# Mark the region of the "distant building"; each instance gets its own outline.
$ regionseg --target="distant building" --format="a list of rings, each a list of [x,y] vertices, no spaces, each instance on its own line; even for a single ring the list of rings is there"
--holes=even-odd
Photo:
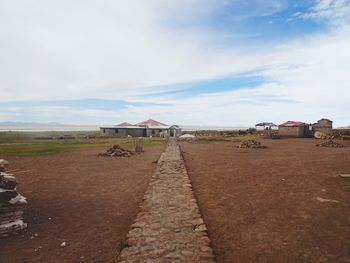
[[[177,125],[172,125],[171,127],[170,125],[169,132],[169,133],[171,137],[175,137],[181,135],[181,128]]]
[[[315,122],[312,126],[312,129],[313,133],[320,132],[326,135],[328,135],[332,133],[332,126],[333,122],[331,120],[323,118],[324,119],[320,119],[316,124]]]
[[[110,136],[124,137],[128,136],[137,137],[141,137],[146,136],[144,128],[135,126],[129,123],[124,122],[116,125],[104,126],[100,127],[100,133],[101,135]]]
[[[145,121],[135,124],[135,125],[125,122],[115,125],[108,126],[104,126],[100,127],[100,135],[123,137],[127,136],[136,137],[148,137],[152,136],[157,137],[164,137],[180,135],[181,131],[178,125],[169,126],[163,123],[150,119]]]
[[[164,137],[168,136],[170,126],[166,125],[166,124],[156,121],[152,119],[148,119],[148,120],[135,124],[135,126],[139,127],[143,127],[146,129],[145,136],[148,137],[152,136],[159,137]]]
[[[276,128],[277,130],[277,125],[271,122],[261,122],[263,123],[259,123],[255,125],[255,128],[258,130],[269,130],[274,129]]]
[[[292,137],[308,137],[309,135],[309,125],[303,122],[295,121],[288,121],[278,126],[278,132],[279,136]]]
[[[288,121],[278,126],[278,132],[280,136],[291,137],[310,137],[315,136],[319,136],[322,134],[328,135],[332,133],[332,127],[333,123],[331,120],[323,118],[324,119],[320,119],[317,123],[311,124],[307,124],[303,122],[295,121]]]

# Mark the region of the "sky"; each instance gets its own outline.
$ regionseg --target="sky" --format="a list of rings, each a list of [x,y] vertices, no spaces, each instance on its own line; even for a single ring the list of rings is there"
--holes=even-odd
[[[0,0],[0,122],[56,122],[70,124],[114,124],[126,121],[133,123],[152,118],[168,124],[216,126],[250,126],[263,121],[279,124],[289,120],[302,121],[312,123],[321,118],[331,118],[337,127],[350,125],[350,0],[178,0],[75,0]]]

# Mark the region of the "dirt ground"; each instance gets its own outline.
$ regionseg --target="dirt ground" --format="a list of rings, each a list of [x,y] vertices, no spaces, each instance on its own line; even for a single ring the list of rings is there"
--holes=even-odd
[[[260,140],[268,148],[264,149],[240,149],[233,146],[239,143],[222,142],[204,143],[193,143],[185,142],[181,144],[189,174],[193,183],[195,193],[204,219],[207,224],[218,263],[248,262],[350,262],[350,178],[339,178],[339,173],[350,173],[350,141],[339,141],[349,147],[343,148],[324,148],[315,146],[319,141],[312,139],[287,139],[275,140],[264,139]]]
[[[0,263],[50,262],[110,262],[126,234],[138,211],[138,207],[146,190],[151,176],[156,166],[153,161],[158,159],[165,146],[159,145],[146,148],[144,153],[127,158],[97,157],[97,153],[106,149],[84,149],[36,157],[5,157],[10,163],[10,168],[19,181],[18,191],[28,199],[28,205],[25,215],[25,221],[29,224],[29,229],[25,234],[0,240]],[[61,242],[66,242],[67,246],[61,247]]]

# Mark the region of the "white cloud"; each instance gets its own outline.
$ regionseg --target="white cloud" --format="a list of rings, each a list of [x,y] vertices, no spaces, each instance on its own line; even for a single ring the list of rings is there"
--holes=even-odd
[[[192,123],[218,125],[250,125],[260,121],[273,121],[279,123],[289,119],[313,122],[322,117],[328,117],[335,120],[335,126],[349,125],[350,99],[350,54],[349,50],[350,42],[350,28],[346,26],[330,34],[317,36],[307,40],[303,39],[289,43],[275,49],[269,53],[268,61],[269,65],[261,74],[272,82],[253,89],[244,89],[207,94],[203,94],[194,98],[182,99],[175,99],[163,96],[159,99],[167,103],[173,104],[176,106],[160,110],[152,108],[148,109],[139,108],[138,114],[144,116],[153,112],[165,112],[179,123],[184,123],[188,125]],[[135,108],[132,114],[137,114]]]
[[[343,23],[345,19],[349,21],[350,13],[350,1],[348,0],[319,0],[317,4],[312,8],[310,12],[298,15],[301,16],[299,17],[310,19],[326,19],[335,24]]]
[[[236,6],[244,5],[239,1],[187,0],[180,4],[173,1],[114,1],[106,0],[97,2],[93,1],[22,1],[14,0],[0,2],[0,29],[1,33],[0,50],[0,58],[1,100],[20,99],[24,100],[35,99],[106,98],[125,99],[132,95],[151,90],[160,89],[164,85],[207,79],[243,72],[257,67],[259,63],[256,58],[263,57],[263,53],[246,57],[244,53],[258,53],[249,48],[236,45],[224,49],[217,46],[221,37],[220,32],[214,32],[200,26],[198,21],[206,22],[224,5],[230,4],[233,13]],[[280,8],[279,1],[265,2],[255,0],[255,7],[261,11]]]
[[[248,125],[265,120],[279,122],[289,119],[313,121],[320,117],[329,117],[335,119],[339,125],[349,124],[350,120],[346,115],[350,110],[349,104],[350,62],[350,32],[347,17],[349,10],[348,0],[320,1],[305,18],[327,18],[338,22],[329,32],[288,41],[280,45],[270,42],[262,47],[248,44],[244,46],[235,43],[222,45],[224,34],[204,26],[216,12],[220,13],[222,6],[230,4],[230,11],[234,16],[245,2],[241,1],[187,0],[180,3],[176,1],[111,1],[24,1],[14,0],[0,2],[0,101],[98,98],[170,104],[166,106],[128,107],[120,111],[90,109],[86,110],[70,107],[37,107],[25,112],[23,108],[13,112],[3,109],[0,115],[0,121],[12,118],[26,118],[31,114],[42,120],[88,123],[99,123],[123,121],[137,122],[150,117],[158,118],[163,121],[182,124],[233,125]],[[165,91],[163,86],[218,78],[251,71],[259,71],[272,81],[255,89],[229,91],[178,99],[169,95],[146,97],[142,95],[155,91]],[[285,9],[286,1],[264,1],[254,0],[257,12],[246,12],[244,16],[265,15]]]

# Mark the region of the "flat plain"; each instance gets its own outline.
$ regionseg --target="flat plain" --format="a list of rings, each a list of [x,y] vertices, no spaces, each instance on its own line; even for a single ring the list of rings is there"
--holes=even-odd
[[[100,142],[89,142],[87,147],[79,142],[28,142],[24,144],[14,143],[0,145],[0,151],[5,148],[0,158],[5,158],[10,162],[9,171],[15,175],[19,182],[17,189],[29,201],[25,214],[25,220],[28,224],[28,229],[24,234],[8,238],[0,239],[0,263],[40,262],[113,262],[123,244],[127,232],[137,213],[145,191],[156,166],[153,162],[158,159],[165,146],[161,141],[154,144],[145,145],[145,152],[128,157],[97,157],[98,153],[103,152],[107,148],[100,145],[122,142],[117,139],[106,142],[102,138]],[[16,154],[15,147],[23,151]],[[67,246],[60,246],[64,241]]]
[[[180,142],[185,162],[202,215],[207,227],[214,251],[218,263],[253,262],[350,262],[349,224],[350,216],[350,178],[341,178],[339,174],[350,174],[350,141],[339,140],[348,147],[340,148],[316,147],[320,141],[313,139],[256,139],[268,147],[264,149],[238,149],[239,141],[253,137],[240,136],[225,138],[202,138],[195,142]],[[156,166],[155,162],[165,148],[164,140],[154,138],[145,140],[145,152],[128,158],[96,157],[113,144],[118,144],[125,148],[132,148],[132,138],[86,138],[66,139],[39,140],[12,133],[0,135],[0,158],[6,158],[10,163],[9,171],[19,179],[18,191],[28,199],[28,206],[25,212],[25,220],[30,228],[21,235],[0,240],[0,263],[35,262],[113,262],[121,249],[126,246],[125,237],[138,212],[143,197]],[[67,246],[60,246],[65,241]]]
[[[239,143],[225,142],[182,142],[181,146],[194,191],[203,217],[207,225],[218,263],[250,262],[350,262],[350,179],[338,176],[342,173],[350,174],[350,141],[338,141],[348,147],[339,148],[315,147],[320,141],[313,139],[282,139],[278,140],[260,139],[267,149],[245,149],[235,148]]]

